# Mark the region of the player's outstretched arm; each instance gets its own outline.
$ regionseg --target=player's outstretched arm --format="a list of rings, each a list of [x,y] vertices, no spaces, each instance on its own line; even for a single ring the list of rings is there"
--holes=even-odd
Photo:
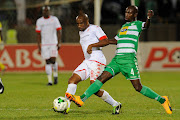
[[[153,10],[148,10],[146,22],[144,26],[144,28],[148,29],[150,25],[150,20],[154,15],[154,14]]]
[[[109,39],[109,44],[115,44],[116,46],[117,42],[117,41],[114,37],[113,39]]]
[[[87,49],[87,53],[90,54],[92,53],[92,47],[103,47],[107,45],[109,45],[109,40],[107,39],[102,39],[104,40],[100,40],[98,43],[90,44]]]

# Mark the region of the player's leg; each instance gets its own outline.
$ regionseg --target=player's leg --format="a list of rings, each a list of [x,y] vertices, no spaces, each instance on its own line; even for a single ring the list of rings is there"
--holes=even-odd
[[[111,97],[113,96],[110,96],[108,92],[102,89],[101,89],[97,92],[95,93],[93,93],[104,101],[109,104],[113,107],[113,111],[112,114],[119,114],[120,110],[122,106],[123,105],[119,102],[118,102]]]
[[[4,86],[0,77],[0,93],[1,95],[4,91]]]
[[[132,56],[133,59],[129,59],[132,61],[129,63],[125,63],[127,64],[120,65],[120,68],[122,73],[126,78],[126,79],[130,80],[132,84],[136,91],[137,91],[146,96],[150,98],[155,99],[161,103],[162,103],[166,100],[159,95],[153,91],[149,88],[145,86],[142,85],[140,81],[140,75],[138,67],[138,65],[136,57],[133,58]]]
[[[131,82],[136,91],[137,91],[144,95],[145,96],[150,97],[148,98],[154,99],[161,103],[165,109],[168,114],[172,114],[172,110],[167,96],[161,96],[148,87],[141,84],[140,80],[138,79],[136,80],[131,80]]]
[[[118,102],[111,97],[113,96],[110,96],[108,92],[102,89],[101,89],[97,92],[95,93],[93,93],[104,101],[109,104],[114,108],[113,113],[114,114],[119,114],[119,111],[121,107],[121,103],[119,102]],[[91,68],[90,75],[90,84],[94,83],[98,76],[100,76],[103,71],[105,67],[105,64],[99,62],[93,61],[92,61],[89,67]],[[118,109],[115,108],[117,107]]]
[[[50,57],[53,71],[54,83],[55,84],[59,83],[58,82],[58,62],[57,64],[56,59],[58,55],[58,53],[57,46],[56,45],[50,46],[49,52],[50,50]]]
[[[83,80],[87,80],[85,79],[89,78],[90,73],[88,69],[88,67],[86,61],[88,60],[84,60],[74,71],[71,77],[69,78],[68,83],[68,87],[66,93],[68,93],[74,95],[76,93],[77,85],[77,84]],[[68,108],[69,108],[68,110],[70,109],[70,103],[69,101]],[[68,111],[66,112],[68,113]]]
[[[88,88],[84,93],[84,94],[80,96],[76,96],[68,93],[66,93],[67,98],[72,101],[77,105],[80,107],[84,104],[85,100],[89,98],[90,96],[98,91],[99,91],[103,84],[104,83],[108,80],[106,79],[110,79],[112,76],[109,72],[105,71],[100,75],[102,76],[98,77],[96,81],[88,87]]]
[[[103,72],[97,79],[94,83],[89,86],[89,87],[84,93],[81,97],[82,101],[85,102],[85,100],[89,98],[90,96],[98,91],[99,91],[103,84],[111,78],[112,78],[112,74],[108,73],[110,72],[104,71]]]
[[[165,102],[165,98],[162,97],[151,89],[149,87],[142,85],[139,79],[135,79],[137,80],[130,80],[133,86],[137,92],[139,92],[145,96],[150,97],[148,98],[154,99],[160,102],[161,104]]]
[[[66,93],[69,93],[73,95],[75,94],[77,89],[77,85],[81,80],[81,78],[78,74],[74,73],[73,74],[69,79],[68,82],[68,87]],[[65,113],[66,114],[69,112],[71,103],[69,99],[68,100],[68,108]]]
[[[84,93],[81,97],[82,101],[84,101],[88,98],[93,94],[97,92],[102,86],[104,83],[120,72],[119,69],[119,65],[117,63],[115,58],[113,58],[111,62],[106,66],[104,71],[103,72],[97,79],[94,83],[89,86],[89,87]]]
[[[48,80],[48,84],[46,85],[51,86],[52,84],[52,72],[51,59],[50,61],[51,54],[49,48],[50,50],[50,46],[41,46],[41,55],[43,59],[45,59],[46,62],[45,67],[45,71],[47,75]]]
[[[71,100],[77,105],[80,107],[82,106],[86,99],[87,99],[93,94],[100,90],[100,89],[104,83],[114,76],[119,73],[119,67],[116,63],[115,59],[113,59],[110,63],[110,64],[106,66],[105,70],[103,72],[97,79],[94,83],[90,85],[84,93],[83,95],[79,96],[77,96],[66,93],[66,96]]]
[[[46,85],[51,86],[52,84],[52,68],[50,59],[47,59],[46,62],[45,69],[47,76],[48,80],[48,84]]]
[[[52,67],[53,71],[54,83],[55,84],[59,83],[58,82],[58,65],[56,61],[56,57],[52,57],[50,58],[51,60]]]
[[[162,97],[158,94],[148,87],[141,84],[140,79],[140,75],[138,67],[138,64],[136,58],[132,59],[131,63],[124,64],[120,66],[122,74],[126,77],[126,79],[130,80],[132,84],[135,89],[135,90],[139,92],[145,96],[150,97],[148,98],[154,99],[158,101],[162,104],[166,101],[164,97]]]

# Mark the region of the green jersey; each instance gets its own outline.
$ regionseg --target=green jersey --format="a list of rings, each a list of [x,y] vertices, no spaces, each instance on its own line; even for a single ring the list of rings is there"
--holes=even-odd
[[[136,55],[138,46],[138,41],[140,34],[143,29],[145,22],[139,21],[134,21],[132,22],[128,22],[124,24],[121,28],[119,33],[115,36],[116,41],[117,39],[117,44],[116,55],[121,55],[125,53],[135,53]]]

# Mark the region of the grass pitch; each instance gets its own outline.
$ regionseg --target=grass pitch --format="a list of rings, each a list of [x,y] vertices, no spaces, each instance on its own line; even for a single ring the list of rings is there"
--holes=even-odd
[[[103,85],[102,89],[104,89],[116,100],[122,102],[122,112],[118,115],[112,115],[112,107],[94,95],[89,98],[81,108],[78,108],[73,102],[71,105],[71,109],[69,114],[65,115],[61,113],[57,113],[52,110],[52,103],[55,98],[59,96],[64,96],[67,86],[68,79],[71,75],[71,73],[59,73],[59,81],[58,85],[46,86],[47,80],[45,73],[7,73],[1,77],[4,85],[5,89],[4,93],[0,95],[0,120],[54,120],[58,119],[77,120],[133,120],[180,120],[180,72],[143,72],[141,74],[142,84],[148,86],[156,92],[161,95],[168,95],[173,109],[173,114],[171,115],[166,114],[164,109],[159,102],[148,98],[136,92],[130,82],[124,78],[121,74],[115,77]],[[86,89],[89,85],[89,79],[78,84],[76,95],[81,95]]]

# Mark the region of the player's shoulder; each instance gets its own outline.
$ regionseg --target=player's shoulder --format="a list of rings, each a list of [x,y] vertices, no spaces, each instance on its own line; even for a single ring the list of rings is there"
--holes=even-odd
[[[41,17],[37,19],[37,22],[39,22],[43,20],[45,18]]]
[[[91,24],[90,23],[89,28],[93,31],[97,31],[95,30],[101,29],[101,27],[97,25]]]
[[[90,27],[98,28],[99,26],[98,25],[90,24]]]
[[[134,21],[134,23],[139,24],[143,23],[143,22],[139,20],[135,20],[137,21]]]
[[[59,19],[55,16],[51,15],[50,18],[53,19]]]

